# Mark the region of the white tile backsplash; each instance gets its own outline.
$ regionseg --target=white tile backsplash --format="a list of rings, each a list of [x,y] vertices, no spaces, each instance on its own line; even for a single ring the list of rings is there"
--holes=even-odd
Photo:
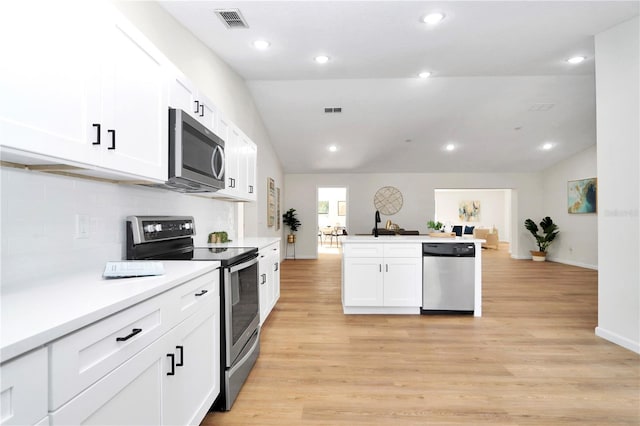
[[[0,173],[1,214],[0,218],[2,243],[0,276],[3,286],[21,284],[47,276],[68,273],[74,269],[94,268],[100,274],[106,261],[123,259],[125,254],[125,218],[130,215],[194,215],[197,233],[194,239],[197,245],[206,243],[208,234],[214,231],[227,231],[231,239],[237,238],[236,203],[144,187],[106,183],[8,168],[1,168]],[[75,239],[75,220],[77,214],[89,215],[89,237],[85,239]]]

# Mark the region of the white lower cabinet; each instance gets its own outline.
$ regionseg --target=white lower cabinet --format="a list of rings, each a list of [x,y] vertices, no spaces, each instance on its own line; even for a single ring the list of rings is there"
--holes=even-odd
[[[173,425],[199,424],[220,391],[220,370],[219,299],[217,299],[216,306],[212,306],[187,319],[179,326],[172,333],[166,355],[168,361],[162,386],[163,394],[163,419],[162,424]]]
[[[52,425],[174,425],[199,424],[220,391],[220,334],[219,271],[216,270],[70,335],[52,344],[51,369],[55,372],[66,372],[71,380],[68,387],[56,381],[56,373],[51,376],[51,401],[49,417]],[[161,334],[149,342],[142,339],[155,334],[146,330],[162,330]],[[54,405],[71,393],[75,395],[58,407]],[[132,337],[121,336],[121,330],[130,330]],[[81,375],[84,370],[92,371],[91,377]],[[55,349],[56,343],[67,350]],[[95,379],[96,372],[102,372],[102,376]],[[113,367],[114,360],[121,360]],[[116,341],[118,337],[128,339]]]
[[[47,384],[47,348],[43,347],[6,362],[0,366],[1,373],[0,394],[0,425],[48,425],[47,410],[48,391]]]
[[[260,291],[259,295],[260,313],[260,325],[262,325],[275,306],[280,296],[280,241],[270,245],[260,250],[259,255],[259,279]]]
[[[422,274],[422,266],[421,249],[419,244],[410,244],[380,243],[378,244],[351,244],[345,245],[343,257],[343,304],[346,313],[348,307],[397,308],[419,308],[421,304]],[[381,309],[380,313],[386,312]]]

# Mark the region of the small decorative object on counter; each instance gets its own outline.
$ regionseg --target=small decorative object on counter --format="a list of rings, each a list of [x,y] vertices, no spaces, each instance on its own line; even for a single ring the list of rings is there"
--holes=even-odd
[[[558,226],[557,226],[548,215],[540,222],[540,226],[542,229],[542,234],[538,234],[539,228],[531,219],[526,219],[524,224],[526,229],[530,231],[535,238],[539,249],[538,251],[531,250],[532,258],[535,261],[546,261],[546,251],[549,246],[554,240],[559,232]]]
[[[295,233],[301,225],[301,223],[297,217],[296,209],[290,208],[287,212],[283,214],[283,223],[290,228],[290,233],[287,237],[287,243],[295,243]]]
[[[433,230],[438,231],[444,232],[443,225],[444,224],[438,221],[436,222],[432,220],[430,220],[427,224],[428,228]]]
[[[231,242],[226,231],[220,231],[216,232],[213,232],[209,234],[208,239],[208,243],[224,243]]]

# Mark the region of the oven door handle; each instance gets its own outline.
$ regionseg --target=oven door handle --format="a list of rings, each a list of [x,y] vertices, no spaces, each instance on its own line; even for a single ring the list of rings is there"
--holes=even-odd
[[[229,372],[229,376],[233,375],[235,371],[236,371],[243,366],[243,365],[249,357],[253,354],[260,342],[259,336],[259,332],[258,330],[258,335],[254,342],[253,343],[250,349],[246,351],[246,352],[242,358],[238,360],[234,366],[230,368]]]
[[[249,260],[239,264],[235,265],[233,265],[227,268],[229,273],[233,273],[251,266],[259,262],[257,252],[255,256]]]

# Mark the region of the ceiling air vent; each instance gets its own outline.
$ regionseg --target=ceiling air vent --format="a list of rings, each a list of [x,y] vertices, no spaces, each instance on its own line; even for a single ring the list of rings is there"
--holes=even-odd
[[[239,9],[214,9],[215,14],[219,16],[227,28],[232,29],[245,28],[249,28],[249,26],[242,15]]]
[[[324,112],[327,113],[340,113],[342,112],[342,108],[340,107],[327,107],[329,108],[324,108]]]

